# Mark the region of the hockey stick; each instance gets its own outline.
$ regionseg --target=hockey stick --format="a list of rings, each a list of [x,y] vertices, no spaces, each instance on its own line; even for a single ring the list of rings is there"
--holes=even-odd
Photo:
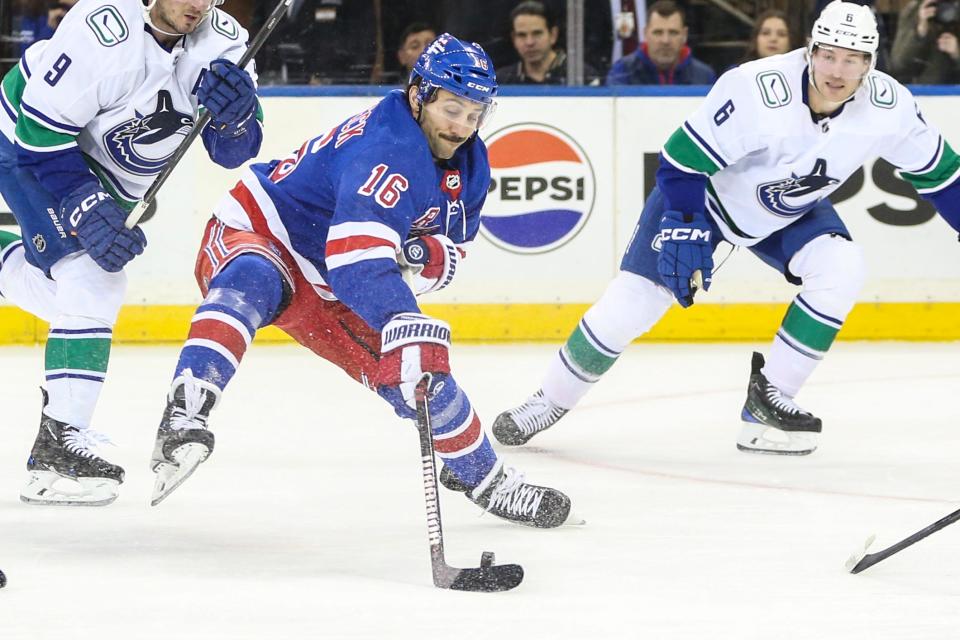
[[[449,566],[445,560],[433,441],[428,404],[426,398],[431,376],[426,373],[415,388],[415,396],[424,486],[433,578],[435,587],[464,591],[485,592],[507,591],[519,585],[524,575],[523,568],[518,564],[494,565],[494,552],[482,552],[480,567],[459,569]]]
[[[697,269],[693,273],[690,279],[689,284],[690,289],[691,293],[691,299],[703,286],[703,279],[701,270]]]
[[[867,554],[866,551],[874,540],[876,536],[870,536],[865,543],[862,550],[854,554],[847,560],[846,567],[850,573],[857,574],[910,546],[930,535],[960,520],[960,508],[932,524],[889,547],[875,553]]]
[[[139,222],[162,186],[176,167],[191,145],[211,118],[210,112],[206,110],[200,116],[194,126],[174,152],[163,169],[153,182],[144,195],[127,216],[125,223],[126,228],[131,229]],[[277,25],[293,0],[279,0],[265,23],[256,35],[240,60],[236,65],[243,70],[260,49]]]

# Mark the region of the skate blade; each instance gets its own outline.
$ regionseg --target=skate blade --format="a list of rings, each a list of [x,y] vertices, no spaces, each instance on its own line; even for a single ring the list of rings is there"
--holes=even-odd
[[[737,440],[737,448],[743,452],[774,455],[790,455],[797,456],[808,455],[817,449],[816,432],[788,432],[762,424],[744,422],[743,426]]]
[[[198,443],[189,443],[176,448],[170,455],[178,464],[160,463],[155,469],[156,477],[154,489],[151,501],[151,506],[156,506],[161,502],[192,475],[198,466],[208,458],[210,451],[206,446]]]
[[[562,526],[581,526],[586,525],[586,520],[579,516],[580,515],[571,510],[568,514],[567,517],[561,525]]]
[[[23,503],[33,505],[60,506],[106,506],[115,501],[118,496],[119,481],[103,478],[74,478],[63,476],[51,471],[31,471],[28,483],[21,492],[20,498]]]
[[[846,572],[852,572],[853,570],[866,555],[869,548],[875,540],[876,536],[871,534],[864,543],[861,549],[856,552],[849,557],[845,564]]]

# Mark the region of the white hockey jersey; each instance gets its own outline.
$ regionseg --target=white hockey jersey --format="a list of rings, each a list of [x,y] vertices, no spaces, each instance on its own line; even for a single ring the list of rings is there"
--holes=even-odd
[[[4,79],[2,87],[3,112],[0,116],[0,129],[7,138],[34,153],[57,152],[78,145],[105,186],[128,205],[143,194],[196,121],[199,107],[196,95],[201,73],[213,59],[225,58],[237,63],[245,51],[248,34],[231,16],[215,8],[193,33],[179,40],[170,52],[159,45],[146,25],[140,0],[81,0],[67,15],[51,40],[40,41],[29,48],[18,65]],[[253,62],[246,69],[256,81]]]
[[[705,208],[721,228],[727,241],[748,247],[793,222],[836,189],[866,161],[880,156],[901,170],[900,175],[922,194],[931,194],[951,184],[960,174],[960,160],[936,129],[925,122],[909,90],[883,72],[871,72],[852,99],[830,117],[815,121],[806,102],[808,79],[804,49],[754,61],[728,71],[714,85],[702,104],[667,141],[662,151],[664,158],[680,170],[708,175]]]

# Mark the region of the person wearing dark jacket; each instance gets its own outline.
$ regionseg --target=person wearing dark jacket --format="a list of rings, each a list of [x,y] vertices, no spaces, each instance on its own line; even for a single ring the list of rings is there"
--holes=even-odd
[[[498,72],[498,78],[501,84],[520,84],[563,85],[567,84],[567,56],[565,51],[557,46],[559,31],[555,16],[540,0],[526,0],[516,6],[511,13],[511,38],[519,59],[517,63],[504,68]],[[584,63],[584,83],[588,85],[600,85],[601,76],[589,63]]]
[[[711,84],[716,80],[716,74],[710,66],[695,58],[686,43],[688,31],[683,10],[673,0],[660,0],[649,6],[643,44],[637,51],[618,60],[607,75],[607,85],[642,84],[676,85]]]

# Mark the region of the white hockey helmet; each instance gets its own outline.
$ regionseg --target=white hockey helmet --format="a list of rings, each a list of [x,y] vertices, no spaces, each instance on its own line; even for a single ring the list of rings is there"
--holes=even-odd
[[[811,56],[818,45],[828,47],[840,47],[862,52],[870,55],[870,67],[868,73],[875,68],[879,37],[876,19],[870,7],[840,0],[833,0],[822,11],[813,26],[807,52]]]

